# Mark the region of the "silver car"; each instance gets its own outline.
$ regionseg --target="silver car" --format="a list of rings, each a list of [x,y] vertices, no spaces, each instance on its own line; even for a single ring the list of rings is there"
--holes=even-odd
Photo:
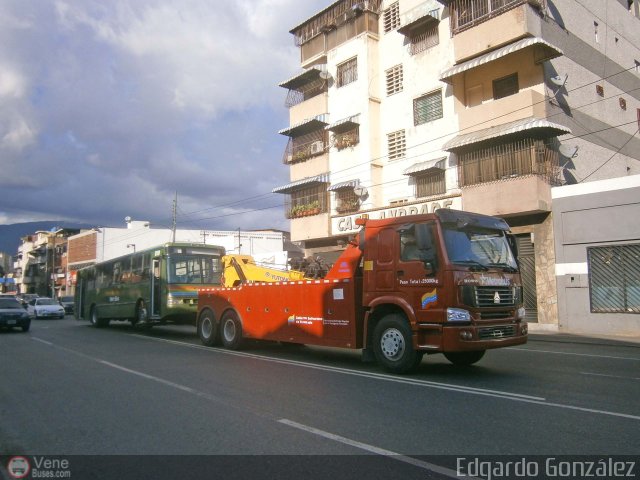
[[[30,317],[37,319],[42,318],[64,318],[65,314],[64,308],[60,304],[58,301],[45,297],[39,297],[28,301],[27,311]]]

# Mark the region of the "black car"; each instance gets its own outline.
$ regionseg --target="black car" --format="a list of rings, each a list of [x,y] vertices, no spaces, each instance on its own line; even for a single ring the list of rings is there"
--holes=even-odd
[[[30,329],[30,323],[31,319],[20,302],[16,298],[8,297],[0,297],[0,327],[12,328],[15,327],[20,327],[24,333]]]
[[[62,296],[58,298],[59,302],[64,308],[66,314],[73,314],[74,312],[74,297],[72,296]]]

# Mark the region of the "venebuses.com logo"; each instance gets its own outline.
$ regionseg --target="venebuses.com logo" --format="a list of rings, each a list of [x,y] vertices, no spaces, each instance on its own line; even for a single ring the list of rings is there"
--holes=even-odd
[[[13,478],[17,479],[21,479],[27,477],[31,471],[31,467],[28,459],[22,456],[14,456],[9,459],[7,466],[7,471]]]

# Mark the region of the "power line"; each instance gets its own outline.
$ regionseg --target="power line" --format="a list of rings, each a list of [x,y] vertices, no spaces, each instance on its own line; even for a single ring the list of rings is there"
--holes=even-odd
[[[633,135],[631,135],[627,141],[612,154],[609,158],[593,171],[588,175],[578,182],[579,183],[583,182],[584,181],[599,170],[606,164],[610,161],[631,141],[640,130],[640,127],[639,129],[635,131]],[[634,123],[636,122],[631,122]]]

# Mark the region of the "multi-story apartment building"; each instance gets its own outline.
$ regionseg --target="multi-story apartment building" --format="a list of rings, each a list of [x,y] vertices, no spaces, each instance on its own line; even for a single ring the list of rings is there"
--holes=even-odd
[[[302,242],[309,252],[325,252],[337,249],[356,229],[354,219],[365,212],[372,218],[431,211],[443,206],[505,217],[518,239],[529,320],[551,328],[562,328],[557,299],[567,294],[557,280],[568,273],[556,267],[556,249],[563,244],[561,218],[554,225],[552,191],[565,185],[640,174],[640,139],[636,133],[640,119],[640,12],[637,0],[338,0],[291,30],[299,49],[302,72],[279,84],[286,89],[291,124],[278,132],[290,138],[282,160],[290,169],[290,183],[272,190],[287,195],[286,214],[291,220],[291,240]]]
[[[39,295],[55,298],[66,293],[67,285],[67,238],[78,233],[80,229],[60,228],[49,231],[39,231],[32,235],[22,237],[14,263],[14,278],[18,291],[22,293],[35,293]]]

